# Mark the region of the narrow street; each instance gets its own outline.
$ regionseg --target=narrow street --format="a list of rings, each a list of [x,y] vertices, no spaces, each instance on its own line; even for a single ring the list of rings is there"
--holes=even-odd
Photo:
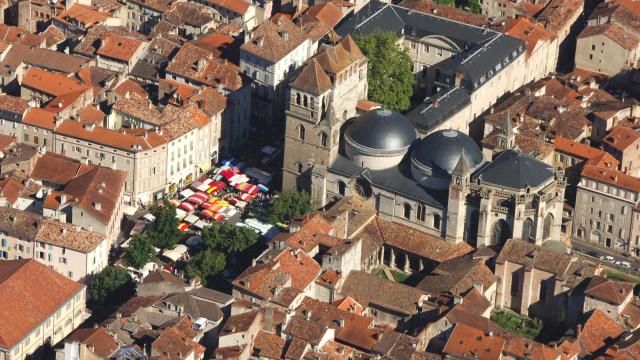
[[[620,253],[606,249],[594,244],[582,240],[572,239],[572,247],[574,252],[582,255],[600,260],[600,256],[612,256],[617,261],[625,261],[631,264],[631,268],[627,268],[602,260],[608,266],[630,274],[636,276],[640,276],[640,260],[637,259],[631,256],[625,256]]]

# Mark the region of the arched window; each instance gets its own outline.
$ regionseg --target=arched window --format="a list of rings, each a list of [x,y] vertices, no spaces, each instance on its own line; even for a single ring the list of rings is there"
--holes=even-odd
[[[591,233],[590,240],[597,243],[600,243],[601,237],[600,233],[596,231],[594,231]]]
[[[347,119],[348,114],[346,110],[343,112],[343,121],[346,121]]]
[[[491,245],[502,245],[510,236],[510,229],[508,224],[505,220],[501,219],[493,224],[491,235]]]
[[[320,138],[320,142],[322,147],[327,147],[328,143],[328,136],[325,132],[321,132],[319,136]]]
[[[303,125],[299,125],[299,138],[300,140],[304,140],[305,138],[305,127]]]
[[[296,104],[299,105],[301,104],[301,97],[300,93],[296,93]]]
[[[586,233],[585,228],[581,226],[579,227],[578,228],[576,234],[578,238],[584,238]]]
[[[301,163],[297,163],[296,165],[297,167],[297,171],[298,173],[302,173],[303,171],[303,165]]]
[[[418,220],[424,222],[426,218],[426,206],[422,204],[419,204],[417,207],[417,211],[416,216]]]
[[[441,218],[439,214],[435,214],[434,212],[433,217],[433,228],[437,229],[435,230],[440,230],[441,222]]]
[[[346,183],[342,181],[338,181],[338,191],[340,195],[344,196],[346,193]]]
[[[308,99],[306,95],[304,95],[303,100],[303,105],[304,107],[308,107]]]
[[[530,218],[526,218],[523,223],[522,238],[523,242],[524,241],[535,243],[535,231],[533,222]]]
[[[543,239],[548,239],[551,235],[551,228],[553,224],[554,219],[552,214],[548,213],[546,217],[545,217],[543,225]]]
[[[403,206],[403,215],[405,219],[411,219],[411,215],[412,209],[410,204],[406,203]]]

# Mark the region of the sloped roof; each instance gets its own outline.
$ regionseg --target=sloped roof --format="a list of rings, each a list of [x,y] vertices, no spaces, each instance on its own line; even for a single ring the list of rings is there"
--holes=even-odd
[[[528,186],[534,188],[543,184],[547,181],[552,180],[554,175],[553,170],[551,166],[541,161],[514,150],[507,150],[499,154],[497,158],[476,172],[473,176],[474,179],[480,178],[483,182],[506,187],[513,189],[524,189]]]
[[[84,288],[84,286],[71,280],[31,258],[21,260],[6,260],[0,261],[0,290],[4,305],[0,307],[0,347],[7,349],[12,349],[26,336]]]
[[[294,89],[314,95],[318,96],[331,89],[332,85],[331,79],[327,75],[319,64],[318,60],[314,57],[304,67],[302,71],[290,85]]]

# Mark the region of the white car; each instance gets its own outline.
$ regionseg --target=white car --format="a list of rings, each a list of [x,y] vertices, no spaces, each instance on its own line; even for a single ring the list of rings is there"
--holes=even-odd
[[[600,256],[599,259],[603,261],[608,261],[606,262],[614,263],[615,261],[615,259],[611,256]]]
[[[625,261],[620,261],[620,264],[619,265],[625,268],[631,268],[631,264],[629,262]]]

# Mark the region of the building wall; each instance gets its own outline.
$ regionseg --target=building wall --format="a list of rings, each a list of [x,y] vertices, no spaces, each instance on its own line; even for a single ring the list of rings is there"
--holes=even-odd
[[[612,318],[617,320],[617,318],[625,307],[631,300],[634,294],[630,293],[628,297],[623,302],[621,305],[618,305],[588,296],[585,296],[584,302],[584,306],[583,311],[586,313],[594,309],[598,309],[602,311]]]
[[[591,36],[578,38],[577,42],[575,59],[576,67],[585,70],[604,74],[608,76],[612,76],[631,68],[640,60],[640,45],[632,49],[627,49],[621,46],[607,36],[599,34]]]
[[[626,252],[630,250],[634,220],[633,215],[638,199],[638,193],[608,185],[595,180],[582,177],[577,188],[574,225],[573,229],[575,237],[618,251]]]
[[[13,348],[6,351],[0,349],[0,360],[20,360],[25,359],[28,355],[33,353],[49,339],[52,346],[59,342],[79,326],[84,320],[83,316],[86,305],[86,288],[84,288],[71,298],[41,324],[35,328]]]
[[[2,236],[0,242],[0,258],[11,260],[12,259],[34,259],[42,263],[75,281],[83,281],[87,275],[98,272],[108,265],[109,246],[105,238],[95,249],[87,253],[74,250],[57,245],[35,241],[23,240],[7,236]],[[6,243],[6,247],[1,245]]]

